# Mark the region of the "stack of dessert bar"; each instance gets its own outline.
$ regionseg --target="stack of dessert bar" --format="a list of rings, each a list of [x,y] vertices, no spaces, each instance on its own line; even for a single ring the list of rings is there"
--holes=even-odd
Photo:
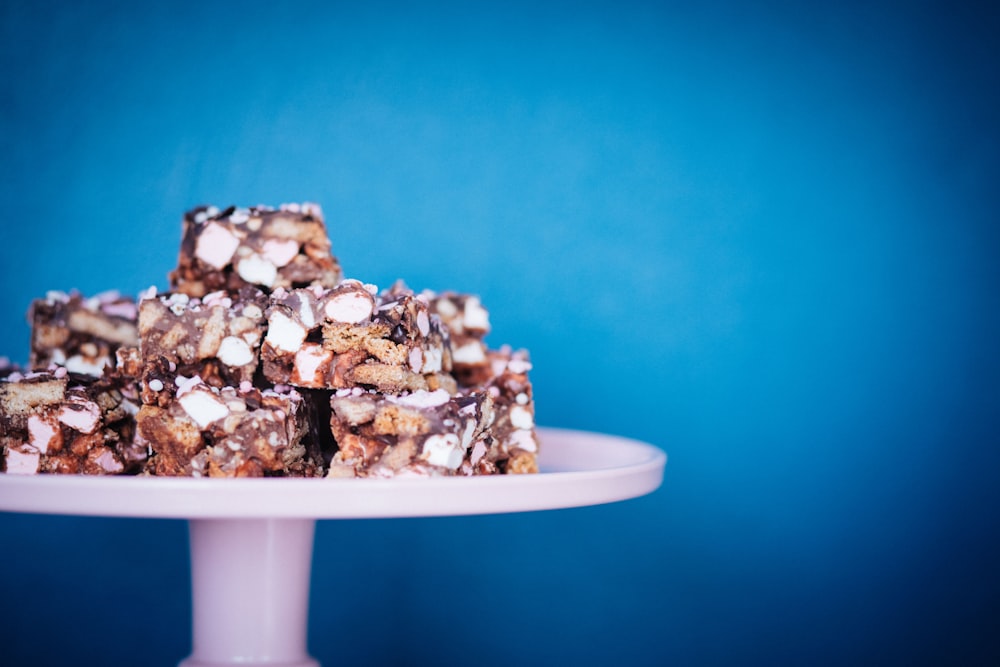
[[[451,292],[415,292],[400,281],[386,290],[344,276],[331,245],[319,206],[290,204],[279,207],[227,208],[199,207],[184,215],[179,260],[164,294],[152,288],[134,300],[113,291],[90,298],[55,291],[33,303],[29,313],[32,330],[28,369],[19,369],[0,357],[0,470],[9,474],[62,473],[229,477],[293,476],[338,478],[536,473],[538,443],[527,352],[488,348],[484,340],[490,329],[489,315],[476,296]]]

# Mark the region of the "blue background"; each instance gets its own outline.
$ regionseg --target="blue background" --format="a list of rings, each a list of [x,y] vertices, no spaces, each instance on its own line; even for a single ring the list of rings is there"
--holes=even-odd
[[[534,514],[423,520],[321,522],[316,529],[309,650],[327,665],[691,665],[1000,664],[998,434],[1000,355],[998,13],[975,3],[749,3],[438,5],[427,4],[30,2],[3,1],[0,13],[0,224],[3,230],[0,352],[22,362],[27,358],[28,302],[48,290],[163,287],[176,258],[181,212],[199,203],[248,204],[311,200],[323,204],[335,250],[348,274],[383,286],[400,276],[413,286],[478,292],[493,314],[493,342],[531,348],[540,423],[630,436],[660,445],[670,456],[664,487],[650,496],[620,504]],[[190,651],[189,576],[184,522],[0,515],[0,664],[172,665]]]

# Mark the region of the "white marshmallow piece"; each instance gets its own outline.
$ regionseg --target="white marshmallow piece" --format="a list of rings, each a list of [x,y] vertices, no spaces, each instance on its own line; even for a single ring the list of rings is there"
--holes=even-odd
[[[473,465],[477,465],[487,452],[487,448],[483,440],[478,440],[473,447],[470,457],[470,461]]]
[[[476,297],[470,296],[465,303],[463,315],[465,329],[478,330],[488,332],[490,327],[488,311],[482,307],[480,300]]]
[[[419,348],[413,348],[408,355],[408,359],[411,370],[416,373],[420,373],[423,366],[423,354]]]
[[[374,302],[371,296],[365,291],[351,291],[332,297],[326,304],[324,310],[328,319],[335,322],[354,324],[370,320],[374,309]]]
[[[186,294],[178,293],[172,295],[168,298],[163,300],[163,303],[167,305],[173,314],[179,317],[183,315],[187,310],[190,299]]]
[[[451,470],[456,470],[461,464],[464,457],[464,453],[458,436],[454,434],[435,434],[428,437],[423,444],[422,458],[432,465],[445,467]]]
[[[535,453],[538,449],[538,444],[531,430],[516,430],[511,432],[509,440],[506,444],[508,448],[518,448],[525,451]]]
[[[88,401],[74,403],[82,409],[74,409],[69,406],[64,406],[60,411],[58,417],[59,421],[73,429],[81,433],[90,434],[94,432],[98,425],[100,414],[100,410],[97,404]]]
[[[443,356],[440,348],[423,348],[424,360],[422,373],[430,373],[441,372],[443,368]]]
[[[28,419],[27,426],[29,434],[29,440],[28,444],[42,454],[46,454],[50,445],[56,434],[56,426],[36,415],[31,415]]]
[[[484,345],[478,341],[471,341],[452,350],[452,358],[455,363],[476,364],[486,362],[486,357],[484,351]]]
[[[202,305],[210,308],[219,305],[227,309],[232,306],[232,300],[227,295],[225,291],[220,290],[207,294],[201,298]]]
[[[249,346],[243,339],[233,336],[228,336],[221,341],[216,357],[225,364],[230,367],[243,366],[249,364],[253,359],[253,354]]]
[[[458,313],[456,306],[450,299],[444,298],[440,298],[435,305],[437,312],[442,316],[440,317],[450,319],[456,316]]]
[[[534,422],[532,414],[526,407],[519,405],[514,405],[510,411],[510,420],[512,425],[518,429],[530,429],[534,426]]]
[[[518,374],[524,374],[532,369],[532,365],[529,361],[521,359],[512,359],[507,363],[506,367],[510,372]]]
[[[195,250],[195,256],[207,264],[217,269],[222,269],[229,263],[240,244],[239,239],[223,226],[213,222],[204,227],[197,239]]]
[[[270,239],[264,242],[262,249],[262,256],[278,267],[286,266],[299,253],[300,245],[296,240],[292,239],[281,240],[277,239]]]
[[[110,316],[135,321],[137,318],[137,308],[136,304],[130,301],[124,301],[120,302],[102,303],[100,308],[103,313]]]
[[[430,329],[429,322],[429,318],[427,312],[423,310],[418,312],[416,320],[418,329],[421,336],[426,337],[429,333]]]
[[[108,473],[114,474],[121,473],[124,469],[123,465],[116,459],[110,450],[105,450],[95,458],[94,462]]]
[[[105,358],[100,358],[95,362],[88,361],[80,355],[74,355],[65,360],[63,365],[68,372],[99,377],[103,374],[106,363]]]
[[[321,345],[310,343],[302,346],[295,356],[293,372],[293,378],[297,378],[303,385],[316,387],[324,385],[324,379],[320,373],[322,365],[332,360],[332,352],[325,350]]]
[[[264,340],[273,348],[287,352],[297,352],[301,347],[307,335],[306,329],[279,311],[273,311],[270,316],[268,324],[268,332]]]
[[[395,397],[387,396],[387,399],[399,405],[417,408],[426,408],[437,407],[445,404],[450,400],[450,396],[446,390],[440,389],[429,391],[421,389],[404,396]]]
[[[269,288],[274,286],[277,276],[277,268],[274,263],[263,257],[257,254],[252,254],[239,261],[236,268],[239,276],[249,283],[264,286]]]
[[[174,380],[176,387],[177,385],[176,397],[180,397],[203,383],[200,376],[196,375],[189,378],[179,375]]]
[[[299,298],[299,307],[298,311],[300,319],[305,326],[311,328],[315,326],[316,322],[314,314],[312,302],[304,293],[300,293]]]
[[[6,474],[35,474],[39,472],[40,454],[36,451],[23,452],[13,448],[8,448],[6,455]]]
[[[471,444],[473,435],[476,429],[476,422],[473,420],[469,420],[466,424],[465,428],[463,432],[461,442],[463,449],[468,449],[469,445]]]
[[[178,399],[180,404],[187,414],[203,429],[214,422],[224,418],[228,415],[229,411],[225,404],[218,400],[208,388],[190,390]]]

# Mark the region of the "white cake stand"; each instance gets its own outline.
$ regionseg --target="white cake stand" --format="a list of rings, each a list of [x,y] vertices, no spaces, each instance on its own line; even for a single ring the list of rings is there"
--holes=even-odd
[[[193,651],[180,667],[207,667],[211,665],[267,665],[271,667],[319,667],[307,653],[306,642],[309,584],[315,519],[420,517],[504,513],[585,506],[624,500],[652,492],[661,484],[667,456],[651,445],[619,437],[559,429],[538,429],[542,444],[539,475],[375,480],[272,479],[210,479],[129,477],[0,475],[0,511],[52,514],[189,519],[193,598]]]

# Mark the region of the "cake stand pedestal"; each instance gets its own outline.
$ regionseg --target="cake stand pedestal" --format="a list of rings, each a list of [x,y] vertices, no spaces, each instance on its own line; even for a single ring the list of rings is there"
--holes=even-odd
[[[265,665],[272,667],[319,667],[307,652],[308,596],[315,520],[322,519],[422,517],[505,513],[585,506],[620,501],[650,493],[661,485],[667,455],[652,445],[610,435],[541,428],[540,474],[449,478],[369,480],[279,479],[194,479],[186,478],[0,475],[0,511],[50,514],[188,519],[190,527],[193,617],[192,653],[180,666]]]
[[[191,657],[181,663],[181,667],[199,667],[232,663],[319,667],[318,663],[308,657],[306,644],[310,571],[315,519],[192,519],[190,529],[193,600],[193,649]]]

